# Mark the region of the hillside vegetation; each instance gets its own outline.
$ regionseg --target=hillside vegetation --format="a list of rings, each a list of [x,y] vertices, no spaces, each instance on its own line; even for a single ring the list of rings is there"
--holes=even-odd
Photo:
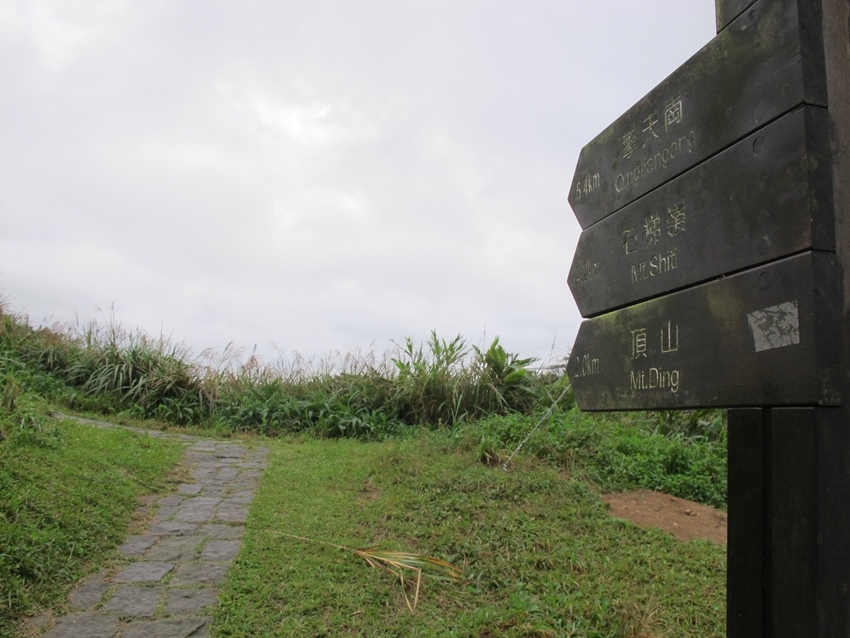
[[[536,368],[537,362],[506,350],[497,338],[487,345],[471,345],[461,336],[446,340],[433,333],[421,344],[407,337],[387,354],[350,354],[321,361],[266,364],[253,356],[241,360],[233,351],[195,356],[181,345],[124,328],[117,323],[40,327],[0,306],[0,602],[0,634],[19,618],[56,603],[80,574],[103,563],[126,530],[138,495],[164,488],[164,478],[180,456],[179,446],[134,435],[96,432],[53,418],[57,412],[101,415],[118,422],[145,420],[145,427],[187,429],[219,436],[298,437],[302,440],[347,439],[351,445],[380,441],[409,450],[408,463],[413,463],[420,445],[423,459],[448,455],[494,474],[522,444],[512,462],[550,476],[570,477],[565,490],[583,490],[572,481],[606,491],[645,487],[724,508],[726,499],[726,432],[723,414],[711,411],[588,415],[576,410],[567,378],[558,367]],[[124,480],[128,489],[95,491],[90,485],[117,485]],[[722,564],[709,569],[722,586]],[[722,613],[714,596],[715,624]],[[410,520],[421,532],[429,523]],[[514,500],[505,507],[531,508]],[[498,609],[501,592],[488,602]],[[605,621],[622,622],[618,611]],[[44,488],[62,483],[63,491]]]
[[[350,354],[314,363],[296,358],[293,363],[265,364],[253,355],[242,361],[233,351],[195,357],[184,347],[116,324],[33,328],[25,319],[0,308],[0,409],[18,414],[17,426],[1,425],[12,438],[51,438],[50,420],[43,419],[45,404],[72,411],[155,421],[165,426],[195,427],[221,434],[248,433],[269,436],[308,434],[324,438],[348,437],[377,441],[420,427],[449,430],[466,445],[475,440],[484,462],[502,462],[545,413],[547,423],[526,443],[523,451],[555,465],[580,466],[607,488],[647,487],[723,508],[726,499],[725,424],[723,413],[714,411],[643,413],[588,416],[576,411],[568,379],[553,366],[541,372],[533,369],[534,360],[506,351],[497,336],[487,348],[470,345],[461,335],[447,341],[434,333],[422,344],[408,338],[386,354]]]

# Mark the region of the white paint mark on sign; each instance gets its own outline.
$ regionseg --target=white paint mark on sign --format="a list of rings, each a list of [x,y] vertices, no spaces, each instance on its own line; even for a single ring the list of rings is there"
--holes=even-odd
[[[800,337],[798,307],[797,301],[791,301],[752,312],[747,315],[748,324],[752,335],[756,352],[800,344]]]

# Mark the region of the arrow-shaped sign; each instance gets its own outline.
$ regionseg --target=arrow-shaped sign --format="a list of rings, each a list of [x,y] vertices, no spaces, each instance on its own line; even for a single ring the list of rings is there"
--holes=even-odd
[[[569,201],[582,228],[586,228],[801,104],[826,105],[826,89],[823,57],[813,53],[822,50],[819,3],[808,0],[761,0],[743,13],[701,50],[592,141],[581,151],[569,195]]]
[[[833,319],[840,314],[836,263],[833,253],[811,251],[582,322],[567,368],[581,410],[629,410],[745,406],[839,405],[838,385],[841,375],[838,325]]]

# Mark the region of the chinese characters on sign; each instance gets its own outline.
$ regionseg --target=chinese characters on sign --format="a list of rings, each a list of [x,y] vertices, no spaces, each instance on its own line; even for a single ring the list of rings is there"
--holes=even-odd
[[[679,329],[678,324],[673,325],[671,321],[668,321],[666,328],[661,328],[661,353],[669,353],[679,351]]]
[[[667,321],[660,331],[659,353],[666,354],[679,351],[679,326],[671,321]],[[647,357],[647,347],[648,329],[644,327],[631,330],[631,359],[634,360]]]
[[[676,369],[667,369],[657,362],[649,368],[635,368],[629,371],[629,383],[631,390],[638,391],[662,389],[677,394],[680,386],[680,371]],[[679,348],[679,326],[669,320],[661,328],[658,354],[663,355],[678,352]],[[657,354],[648,350],[648,328],[631,329],[631,360],[637,364],[639,360],[644,360],[648,358],[648,354]]]
[[[632,355],[632,359],[645,358],[647,345],[646,336],[647,328],[639,328],[631,331]]]
[[[666,220],[667,234],[670,236],[674,236],[681,232],[684,232],[685,226],[686,215],[684,202],[681,202],[668,208],[668,214]]]
[[[649,137],[660,138],[657,132],[661,127],[660,118],[665,132],[669,130],[671,126],[681,123],[683,118],[683,105],[680,97],[676,97],[668,102],[665,106],[662,117],[656,109],[642,119],[642,127],[639,132],[637,128],[630,129],[622,138],[622,157],[629,160],[637,150],[645,145]]]
[[[653,213],[643,219],[642,228],[628,227],[623,231],[623,246],[626,254],[630,254],[641,248],[647,248],[656,243],[660,243],[662,239],[662,231],[666,231],[667,236],[673,237],[685,231],[686,213],[685,203],[682,201],[668,207],[663,228],[661,214]]]

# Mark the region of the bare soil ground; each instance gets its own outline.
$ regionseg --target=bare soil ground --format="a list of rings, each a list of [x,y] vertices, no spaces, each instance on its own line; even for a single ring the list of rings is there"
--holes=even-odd
[[[662,493],[644,490],[634,492],[607,494],[602,497],[608,505],[612,516],[630,521],[641,527],[650,528],[658,528],[675,536],[681,540],[706,539],[719,544],[725,544],[727,540],[727,516],[726,512]]]

